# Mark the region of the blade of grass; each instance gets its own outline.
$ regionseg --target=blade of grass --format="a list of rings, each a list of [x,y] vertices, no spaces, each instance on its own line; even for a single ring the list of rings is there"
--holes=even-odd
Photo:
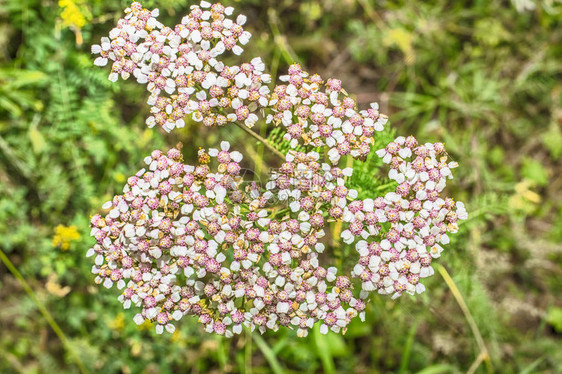
[[[450,373],[454,373],[459,371],[453,366],[448,364],[437,364],[423,369],[420,371],[416,373],[419,374],[435,374]]]
[[[220,370],[221,374],[226,372],[227,360],[228,359],[227,348],[228,347],[225,343],[224,337],[219,335],[217,339],[218,342],[217,357],[220,366]]]
[[[384,21],[378,14],[367,0],[358,0],[358,2],[368,16],[380,30],[384,30],[386,27]]]
[[[274,53],[270,69],[270,73],[272,80],[276,80],[279,67],[279,65],[281,57],[281,52],[277,47],[274,51]]]
[[[0,249],[0,259],[12,274],[19,282],[29,296],[33,301],[49,325],[59,338],[70,355],[78,367],[81,373],[88,373],[88,371],[74,350],[66,336],[51,314],[37,296],[29,284],[6,255],[2,249]]]
[[[475,373],[477,369],[485,358],[487,353],[481,352],[477,357],[475,361],[472,364],[467,372],[467,374],[473,374]]]
[[[489,352],[483,339],[479,329],[461,293],[446,269],[440,264],[437,267],[439,272],[452,292],[470,327],[479,347],[480,353],[473,365],[477,363],[477,364],[474,370],[484,361],[486,365],[488,372],[493,372]]]
[[[245,356],[245,373],[248,374],[252,374],[252,349],[253,351],[252,342],[253,342],[252,335],[251,331],[248,329],[245,330],[246,335]]]
[[[326,343],[325,336],[320,333],[319,328],[319,324],[315,325],[313,333],[314,339],[317,349],[318,354],[320,357],[325,374],[331,374],[335,373],[335,367],[332,356],[330,348]]]
[[[252,334],[253,339],[260,350],[266,359],[273,373],[278,374],[283,374],[284,371],[276,357],[275,353],[273,351],[265,341],[258,333]]]
[[[272,348],[273,352],[277,355],[284,347],[288,345],[290,341],[288,339],[286,335],[284,338],[278,339],[274,346]]]
[[[520,372],[520,374],[530,374],[536,372],[536,368],[546,359],[543,357],[539,357],[538,359],[534,361]]]
[[[286,38],[281,32],[279,26],[279,20],[278,15],[274,8],[269,8],[267,13],[271,30],[274,37],[274,41],[283,56],[284,59],[287,64],[291,64],[295,63],[302,64],[296,53],[292,49],[288,43]]]
[[[405,346],[403,351],[402,356],[399,373],[405,373],[408,368],[411,355],[411,352],[415,336],[417,330],[420,322],[416,320],[411,327],[409,331]]]

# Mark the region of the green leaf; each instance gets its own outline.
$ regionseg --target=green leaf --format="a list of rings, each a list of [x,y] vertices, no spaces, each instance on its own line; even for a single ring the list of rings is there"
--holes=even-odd
[[[33,151],[35,154],[39,154],[45,149],[46,145],[45,139],[44,138],[41,132],[35,127],[30,127],[29,132],[29,136],[31,143]]]
[[[548,312],[546,320],[558,333],[562,333],[562,308],[554,307],[552,307]]]
[[[553,158],[558,161],[562,155],[562,132],[560,129],[560,127],[553,123],[550,127],[548,131],[544,133],[541,137],[541,139],[544,145],[548,150]]]
[[[46,82],[47,78],[46,74],[40,71],[13,69],[0,69],[0,81],[7,81],[2,83],[7,84],[8,88],[12,89],[16,89],[27,85],[34,84],[38,84]]]
[[[531,181],[540,186],[545,186],[548,182],[548,178],[547,171],[539,161],[529,158],[525,158],[522,165],[521,170],[521,175],[525,178]]]
[[[315,343],[317,348],[317,353],[321,360],[324,371],[324,373],[329,374],[335,373],[335,367],[332,356],[331,351],[331,347],[327,340],[330,334],[326,335],[322,335],[319,330],[319,324],[315,324],[313,334]]]

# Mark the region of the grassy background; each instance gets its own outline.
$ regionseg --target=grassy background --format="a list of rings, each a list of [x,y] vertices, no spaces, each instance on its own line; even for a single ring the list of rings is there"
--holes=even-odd
[[[156,336],[151,326],[135,326],[131,311],[123,311],[114,291],[96,288],[85,253],[90,244],[88,225],[89,215],[123,186],[126,178],[141,167],[142,158],[155,148],[165,149],[182,140],[187,160],[199,146],[208,147],[225,138],[245,149],[247,166],[262,175],[275,160],[237,128],[202,129],[191,124],[179,134],[165,135],[144,127],[146,92],[134,82],[110,84],[107,70],[94,69],[88,47],[111,29],[127,2],[119,0],[0,0],[0,250],[0,373],[43,373],[87,371],[109,373],[237,373],[375,373],[379,372],[422,373],[493,372],[562,373],[562,7],[556,0],[473,1],[251,0],[228,2],[249,17],[248,27],[254,35],[244,56],[262,56],[274,76],[284,72],[290,62],[299,61],[311,71],[339,78],[362,105],[378,100],[398,135],[416,134],[421,141],[442,141],[460,165],[450,193],[467,204],[469,217],[440,260],[443,267],[427,284],[428,292],[417,298],[405,296],[396,301],[377,296],[369,306],[366,323],[353,323],[345,336],[315,332],[300,340],[289,329],[259,337],[246,334],[229,340],[204,333],[194,320],[184,319],[175,335]],[[160,7],[164,23],[176,24],[189,5],[185,0],[153,0],[143,5]],[[41,313],[43,304],[61,328],[58,336]],[[18,281],[4,264],[11,262],[23,277]]]

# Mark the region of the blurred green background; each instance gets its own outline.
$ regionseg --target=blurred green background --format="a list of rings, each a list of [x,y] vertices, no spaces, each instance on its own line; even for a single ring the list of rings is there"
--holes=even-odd
[[[376,373],[381,372],[422,373],[494,372],[561,373],[562,365],[562,4],[555,0],[472,1],[276,0],[226,1],[248,16],[248,28],[254,35],[243,57],[262,56],[274,76],[284,72],[291,61],[299,61],[310,71],[342,79],[347,90],[364,106],[378,100],[398,135],[417,135],[422,142],[444,141],[451,156],[460,163],[449,193],[466,203],[470,215],[439,261],[453,278],[438,272],[427,284],[428,291],[417,298],[405,296],[396,301],[376,296],[369,306],[366,323],[353,323],[345,336],[313,332],[303,340],[287,329],[261,337],[247,333],[229,340],[204,333],[194,319],[184,319],[174,335],[157,336],[151,326],[135,326],[132,311],[123,311],[115,290],[97,289],[90,274],[91,260],[84,257],[90,245],[88,217],[124,185],[126,178],[142,167],[142,159],[153,149],[166,149],[182,141],[188,162],[198,147],[216,146],[224,138],[245,149],[246,165],[262,175],[275,160],[236,127],[207,130],[193,124],[168,136],[144,126],[146,91],[134,82],[110,84],[107,69],[94,68],[88,47],[110,31],[128,3],[122,0],[0,0],[0,256],[0,373],[45,373],[86,371],[109,373]],[[191,3],[183,0],[150,0],[143,5],[161,8],[162,22],[177,24]],[[61,328],[58,336],[41,313],[43,304]],[[18,280],[6,266],[9,259],[23,276]],[[262,127],[262,136],[275,137]]]

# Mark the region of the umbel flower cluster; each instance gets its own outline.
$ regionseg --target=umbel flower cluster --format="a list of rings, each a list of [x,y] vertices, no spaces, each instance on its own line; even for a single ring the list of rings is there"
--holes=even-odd
[[[102,205],[103,213],[91,217],[92,235],[96,242],[87,254],[94,257],[95,283],[120,289],[123,308],[136,308],[135,323],[154,322],[158,333],[175,331],[175,322],[188,315],[195,316],[208,332],[229,336],[240,333],[244,326],[262,333],[285,326],[296,330],[303,337],[318,322],[322,333],[343,331],[356,316],[364,321],[366,304],[374,292],[396,298],[405,293],[413,295],[426,290],[420,280],[433,274],[432,261],[440,256],[449,239],[448,234],[458,231],[458,221],[468,217],[463,204],[441,195],[457,164],[449,161],[443,143],[421,144],[413,137],[399,137],[375,153],[391,168],[387,177],[396,182],[395,191],[363,200],[348,182],[354,169],[339,167],[348,156],[363,161],[371,152],[377,132],[384,130],[387,119],[373,103],[368,110],[358,110],[357,103],[344,92],[341,81],[308,74],[295,64],[271,91],[268,86],[271,80],[259,57],[238,66],[226,66],[219,58],[224,53],[241,54],[251,35],[243,29],[245,16],[230,19],[234,9],[205,2],[191,7],[191,13],[172,29],[155,20],[159,12],[146,10],[135,1],[106,39],[92,48],[98,66],[112,62],[110,81],[133,76],[148,88],[151,114],[146,123],[150,128],[157,124],[167,132],[183,127],[186,115],[207,126],[270,124],[281,127],[292,150],[286,153],[282,164],[263,185],[242,178],[242,154],[225,141],[218,148],[200,149],[197,166],[184,164],[180,149],[155,150],[144,161],[146,166],[128,180],[121,194]],[[329,243],[335,240],[350,249],[351,267],[336,267]],[[330,225],[341,225],[339,237],[330,237]]]
[[[112,61],[110,80],[115,81],[120,77],[125,80],[134,75],[138,83],[145,84],[150,94],[149,103],[152,115],[145,121],[150,128],[157,125],[168,131],[185,126],[184,117],[192,113],[194,120],[203,122],[205,126],[222,126],[233,121],[242,121],[251,128],[257,120],[256,110],[268,106],[270,76],[263,73],[265,66],[259,57],[238,66],[227,66],[219,60],[221,55],[229,51],[237,55],[243,52],[242,46],[248,42],[251,35],[242,28],[247,18],[241,14],[235,20],[228,18],[233,12],[233,8],[204,2],[199,6],[192,6],[191,11],[175,28],[166,27],[156,20],[158,10],[150,11],[144,8],[136,1],[125,11],[126,15],[100,44],[92,46],[92,53],[99,54],[94,63],[99,66],[104,66]]]

